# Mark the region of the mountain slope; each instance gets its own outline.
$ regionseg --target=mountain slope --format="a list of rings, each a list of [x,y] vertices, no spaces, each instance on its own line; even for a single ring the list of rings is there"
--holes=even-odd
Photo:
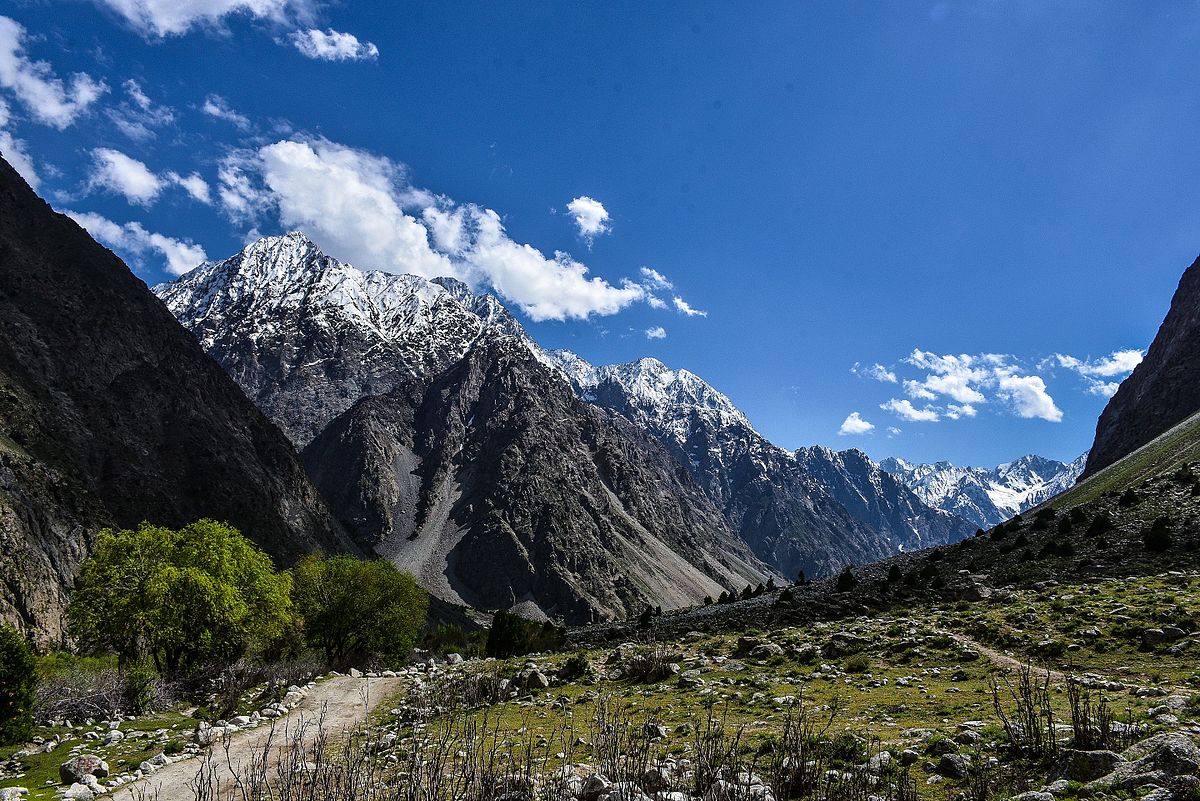
[[[385,395],[363,399],[336,420],[304,450],[311,475],[348,528],[377,551],[415,573],[438,596],[483,608],[519,607],[575,622],[637,614],[648,604],[672,608],[764,580],[771,572],[753,557],[713,507],[663,449],[623,419],[579,400],[562,380],[514,337],[478,343],[448,371],[434,379],[413,379]]]
[[[44,204],[6,162],[0,165],[0,348],[0,618],[22,622],[48,642],[60,638],[65,594],[99,527],[106,525],[132,526],[145,519],[174,527],[205,516],[227,520],[283,561],[317,547],[341,548],[338,528],[306,476],[292,447],[120,260],[92,240],[77,224]]]
[[[901,480],[925,503],[958,516],[981,528],[988,528],[1043,502],[1073,485],[1082,470],[1087,453],[1068,464],[1034,455],[1029,455],[994,468],[959,467],[947,462],[928,464],[913,464],[897,458],[884,459],[878,465]]]
[[[384,394],[407,378],[433,376],[464,355],[473,342],[490,333],[526,338],[519,324],[493,295],[477,295],[453,279],[428,280],[417,276],[362,271],[327,256],[300,232],[257,240],[229,259],[203,265],[175,281],[153,288],[184,326],[194,333],[206,351],[242,386],[248,396],[302,448],[330,422],[363,396]]]
[[[956,542],[972,534],[976,528],[974,524],[947,511],[929,506],[895,476],[883,470],[861,451],[854,449],[838,452],[818,445],[796,451],[796,457],[802,467],[824,485],[852,516],[888,537],[894,549],[907,551]]]
[[[546,354],[585,399],[618,413],[653,435],[687,468],[692,477],[758,557],[792,577],[802,569],[808,576],[830,574],[846,564],[873,561],[896,551],[886,536],[850,515],[819,481],[802,468],[793,455],[764,439],[729,399],[687,370],[672,370],[653,358],[626,364],[595,367],[568,351],[553,351]]]
[[[1200,410],[1200,258],[1183,273],[1166,316],[1143,360],[1120,385],[1115,395],[1109,400],[1098,421],[1095,438],[1083,475],[1090,476],[1180,423]]]

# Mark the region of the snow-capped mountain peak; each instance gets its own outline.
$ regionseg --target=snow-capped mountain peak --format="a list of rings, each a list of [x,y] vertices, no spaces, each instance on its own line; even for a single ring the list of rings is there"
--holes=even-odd
[[[882,460],[879,466],[902,481],[927,504],[956,514],[983,528],[989,528],[1056,495],[1073,485],[1080,474],[1086,461],[1086,452],[1068,464],[1031,454],[993,468],[960,467],[944,461],[930,464],[914,464],[895,457]]]

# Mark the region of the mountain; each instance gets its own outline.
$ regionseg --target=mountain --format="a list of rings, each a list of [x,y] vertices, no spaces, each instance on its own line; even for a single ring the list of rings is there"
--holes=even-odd
[[[1034,455],[1029,455],[994,468],[960,467],[947,462],[927,464],[913,464],[897,458],[884,459],[879,464],[881,469],[895,476],[906,485],[925,503],[953,514],[968,521],[974,526],[987,529],[1041,503],[1071,487],[1082,472],[1087,456],[1086,452],[1068,464]]]
[[[755,558],[673,458],[656,442],[623,418],[578,399],[567,384],[520,341],[512,337],[476,342],[454,366],[435,378],[412,378],[385,395],[364,398],[335,420],[305,449],[304,457],[313,478],[349,530],[378,553],[416,574],[438,597],[482,608],[516,608],[573,622],[634,616],[648,605],[674,608],[765,580],[774,573]]]
[[[1083,475],[1090,476],[1147,443],[1200,410],[1200,258],[1183,273],[1167,314],[1143,360],[1121,384],[1106,406],[1098,420],[1094,442]]]
[[[888,536],[855,517],[829,493],[829,489],[805,469],[791,453],[774,445],[757,432],[731,401],[688,370],[672,370],[656,359],[644,358],[632,363],[595,367],[572,352],[559,350],[545,354],[570,381],[580,396],[601,407],[615,411],[658,439],[678,460],[759,558],[793,577],[801,569],[809,576],[833,573],[847,563],[864,563],[896,552]]]
[[[347,544],[305,473],[292,446],[118,258],[92,240],[77,224],[42,201],[5,161],[0,165],[0,348],[0,619],[18,622],[47,643],[61,641],[66,592],[101,526],[131,527],[146,519],[174,527],[208,516],[234,524],[283,563],[314,548],[339,549]]]
[[[821,445],[798,450],[795,455],[802,467],[824,485],[852,516],[888,537],[893,549],[907,551],[956,542],[974,533],[976,526],[953,513],[928,505],[896,476],[882,469],[860,450],[854,449],[837,452]]]
[[[301,448],[361,397],[384,394],[408,378],[434,376],[462,357],[479,338],[498,334],[527,339],[520,325],[493,295],[476,295],[458,281],[360,270],[326,256],[301,232],[257,240],[229,259],[202,265],[177,280],[153,288],[177,319],[196,336],[205,350],[240,384],[248,396]]]

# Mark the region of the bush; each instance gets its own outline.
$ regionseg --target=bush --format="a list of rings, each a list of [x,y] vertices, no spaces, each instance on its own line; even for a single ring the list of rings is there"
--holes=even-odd
[[[1058,535],[1067,536],[1073,531],[1073,523],[1071,517],[1067,516],[1063,516],[1059,521],[1057,528]]]
[[[1141,499],[1137,492],[1133,489],[1129,488],[1120,496],[1118,502],[1121,507],[1131,507],[1140,503]]]
[[[341,555],[328,558],[310,555],[294,568],[293,602],[304,623],[304,636],[309,645],[322,649],[329,660],[343,666],[375,658],[393,662],[408,655],[425,626],[428,607],[428,596],[411,575],[402,572],[389,562],[382,560],[363,560]]]
[[[1172,524],[1170,518],[1163,516],[1156,519],[1152,525],[1144,531],[1143,536],[1144,547],[1151,553],[1163,553],[1170,549],[1172,542],[1171,528]]]
[[[508,611],[502,610],[496,613],[487,639],[486,652],[489,657],[506,658],[537,652],[559,650],[565,643],[565,631],[557,627],[549,621],[542,623],[528,620]]]
[[[161,673],[173,676],[184,674],[207,662],[232,662],[254,647],[262,647],[281,636],[291,622],[290,577],[276,573],[268,556],[233,528],[211,520],[201,520],[176,531],[144,523],[137,530],[101,531],[94,555],[84,563],[68,613],[71,629],[86,649],[114,651],[123,667],[149,657]]]
[[[1109,515],[1103,512],[1099,512],[1089,525],[1085,533],[1089,537],[1096,537],[1106,533],[1114,529],[1115,525]]]
[[[27,742],[32,737],[37,681],[36,664],[32,650],[23,635],[10,625],[0,623],[0,745],[9,745]]]
[[[839,592],[848,592],[854,589],[858,585],[858,581],[854,573],[851,565],[846,565],[838,575],[836,579],[836,590]]]
[[[422,641],[422,647],[436,654],[458,653],[463,656],[484,656],[487,634],[486,629],[478,628],[469,631],[461,625],[455,624],[442,624],[434,630],[427,633]]]

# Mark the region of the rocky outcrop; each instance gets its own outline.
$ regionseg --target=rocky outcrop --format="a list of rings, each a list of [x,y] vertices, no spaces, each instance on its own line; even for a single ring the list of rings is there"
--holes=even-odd
[[[583,402],[519,340],[504,337],[475,345],[460,362],[436,378],[409,381],[387,394],[362,400],[326,428],[303,452],[311,475],[344,524],[363,544],[415,573],[432,592],[446,599],[482,608],[516,608],[576,622],[636,614],[647,606],[677,607],[766,579],[772,572],[751,554],[685,472],[660,445],[620,417]]]
[[[292,446],[117,257],[93,241],[79,226],[41,201],[7,163],[0,164],[0,404],[0,618],[20,623],[48,642],[61,637],[64,596],[99,527],[107,525],[132,526],[146,519],[174,527],[204,517],[220,518],[238,527],[283,562],[316,547],[341,548],[340,530],[307,478]]]
[[[1200,258],[1184,272],[1167,314],[1144,359],[1121,384],[1102,412],[1097,424],[1095,439],[1083,474],[1085,478],[1122,458],[1200,410]]]

